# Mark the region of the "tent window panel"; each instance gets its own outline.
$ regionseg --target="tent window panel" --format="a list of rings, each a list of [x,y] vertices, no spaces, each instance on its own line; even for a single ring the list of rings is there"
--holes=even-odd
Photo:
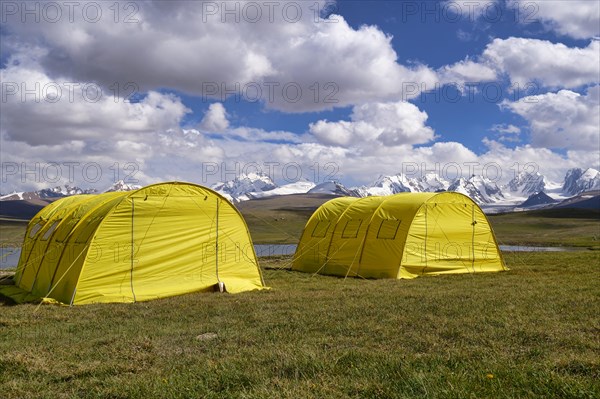
[[[39,231],[42,228],[43,224],[42,222],[39,222],[35,225],[34,225],[30,232],[29,237],[29,238],[33,238]]]
[[[313,230],[312,235],[312,237],[320,238],[321,237],[325,237],[328,230],[330,226],[330,221],[326,220],[322,220],[324,221],[319,221]]]
[[[42,237],[42,240],[46,240],[51,236],[59,222],[60,221],[55,221],[50,227],[44,234]]]
[[[386,219],[381,222],[377,235],[377,239],[388,239],[392,240],[395,239],[401,222],[400,220],[392,219]]]
[[[342,238],[356,238],[358,234],[359,229],[362,223],[362,219],[351,219],[347,221],[347,222],[342,233]]]

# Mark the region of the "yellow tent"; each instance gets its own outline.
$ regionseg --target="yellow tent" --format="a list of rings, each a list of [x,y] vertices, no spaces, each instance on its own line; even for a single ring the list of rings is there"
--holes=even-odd
[[[507,270],[505,266],[490,224],[480,207],[467,196],[452,192],[436,193],[402,193],[390,196],[361,198],[343,197],[330,200],[317,209],[306,224],[294,257],[292,270],[340,276],[357,276],[367,278],[414,278],[420,275],[484,272]]]
[[[152,185],[135,191],[73,196],[58,200],[42,209],[30,222],[27,229],[17,270],[14,279],[16,287],[0,288],[0,292],[18,299],[26,297],[49,298],[64,304],[85,304],[99,302],[136,302],[212,289],[224,285],[225,290],[232,293],[264,288],[264,284],[246,224],[241,215],[231,203],[212,190],[195,184],[173,182]]]

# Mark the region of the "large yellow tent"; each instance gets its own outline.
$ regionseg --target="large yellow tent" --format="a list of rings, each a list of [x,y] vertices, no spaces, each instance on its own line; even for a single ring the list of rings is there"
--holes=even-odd
[[[246,224],[241,215],[231,203],[217,193],[205,187],[187,183],[172,182],[152,185],[135,191],[73,196],[58,200],[42,209],[30,222],[27,229],[14,282],[16,287],[0,288],[0,292],[15,298],[32,297],[51,299],[64,304],[85,304],[99,302],[131,302],[142,301],[223,287],[231,293],[263,288],[264,284]]]
[[[403,193],[382,197],[375,196],[362,198],[342,197],[330,200],[317,209],[306,224],[294,257],[292,270],[340,276],[355,276],[367,278],[412,278],[422,275],[502,271],[506,269],[490,224],[479,206],[467,196],[452,192],[435,193]]]

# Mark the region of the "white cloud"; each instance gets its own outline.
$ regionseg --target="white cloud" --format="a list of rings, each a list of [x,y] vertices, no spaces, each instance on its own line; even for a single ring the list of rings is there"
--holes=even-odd
[[[539,21],[543,22],[546,26],[562,35],[569,36],[578,39],[585,39],[600,36],[600,2],[593,0],[571,0],[567,1],[559,0],[545,0],[541,1],[521,0],[508,0],[508,6],[519,10],[520,15],[519,22],[528,23]]]
[[[222,103],[217,103],[210,104],[208,109],[199,125],[200,129],[210,132],[222,132],[229,127],[229,122],[227,114],[225,108]]]
[[[497,169],[496,165],[500,167],[502,175],[500,180],[503,184],[514,177],[520,172],[524,170],[531,172],[536,171],[546,176],[552,181],[557,183],[561,183],[568,169],[576,167],[598,167],[599,163],[597,155],[597,151],[568,151],[566,156],[562,155],[547,148],[541,148],[529,145],[518,146],[514,148],[510,148],[494,140],[484,139],[484,144],[488,147],[488,151],[480,155],[477,160],[480,166],[490,165],[490,171]],[[595,158],[591,154],[596,154]]]
[[[95,85],[85,85],[60,78],[52,79],[36,65],[36,60],[22,54],[15,54],[9,59],[7,68],[0,69],[2,112],[0,119],[3,131],[13,140],[26,142],[32,145],[51,145],[67,142],[71,140],[90,140],[131,139],[135,136],[160,131],[179,126],[183,116],[190,111],[183,105],[178,97],[151,91],[138,103],[129,102]]]
[[[587,94],[583,95],[567,90],[562,90],[556,93],[548,93],[541,95],[525,97],[516,102],[503,102],[502,106],[521,116],[527,120],[530,125],[531,137],[531,144],[536,147],[561,148],[576,150],[600,151],[600,104],[599,100],[600,86],[588,88]]]
[[[425,66],[406,67],[397,62],[397,55],[391,44],[391,38],[375,26],[362,26],[355,30],[340,15],[333,15],[330,22],[315,17],[315,11],[326,2],[221,2],[184,1],[180,2],[138,2],[139,10],[134,16],[139,23],[115,23],[112,5],[102,3],[102,18],[94,23],[87,22],[77,13],[73,23],[66,17],[55,23],[34,23],[32,18],[23,24],[19,15],[8,15],[6,24],[10,39],[22,43],[44,43],[48,51],[40,60],[49,76],[63,76],[81,82],[100,82],[106,89],[118,83],[121,87],[132,82],[142,91],[168,89],[222,101],[225,95],[237,93],[251,100],[263,101],[266,107],[291,112],[315,111],[366,102],[402,98],[406,82],[431,85],[436,79],[435,72]],[[254,22],[256,5],[260,6],[260,18]],[[238,7],[238,11],[226,14],[225,7]]]
[[[438,72],[442,83],[452,83],[463,84],[467,83],[492,81],[497,79],[497,73],[495,69],[482,63],[476,62],[467,58],[464,60],[451,65],[443,66]]]
[[[483,53],[482,57],[488,64],[509,75],[511,81],[523,89],[527,84],[538,83],[542,86],[553,88],[574,88],[598,82],[600,71],[600,41],[593,40],[586,48],[571,48],[561,43],[553,43],[543,40],[511,37],[507,39],[495,39],[488,45]]]
[[[489,131],[495,132],[498,137],[498,140],[502,142],[519,142],[521,141],[519,137],[521,130],[520,128],[514,125],[510,124],[496,124],[491,127]]]
[[[489,130],[499,133],[504,134],[518,134],[522,131],[521,130],[520,128],[514,125],[510,124],[497,124],[492,126],[493,127]]]
[[[350,121],[329,122],[324,119],[310,125],[310,131],[321,143],[346,147],[364,146],[370,150],[376,150],[382,146],[391,147],[403,145],[421,144],[426,143],[434,139],[434,130],[425,125],[428,115],[412,104],[400,101],[393,103],[371,103],[353,107]]]

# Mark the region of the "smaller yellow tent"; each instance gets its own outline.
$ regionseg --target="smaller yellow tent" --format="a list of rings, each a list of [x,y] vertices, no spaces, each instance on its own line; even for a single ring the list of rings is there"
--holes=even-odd
[[[263,281],[248,230],[243,217],[231,203],[214,191],[196,184],[173,182],[153,185],[129,192],[115,192],[96,195],[77,195],[58,200],[42,209],[29,223],[23,245],[13,287],[0,287],[0,293],[16,298],[50,298],[64,304],[84,304],[100,302],[136,302],[213,289],[221,285],[230,293],[264,288]]]
[[[292,270],[340,276],[357,276],[367,278],[412,278],[422,275],[502,271],[506,269],[490,224],[479,206],[467,196],[452,192],[436,193],[402,193],[390,196],[361,198],[343,197],[330,200],[317,209],[306,224],[294,257]]]

